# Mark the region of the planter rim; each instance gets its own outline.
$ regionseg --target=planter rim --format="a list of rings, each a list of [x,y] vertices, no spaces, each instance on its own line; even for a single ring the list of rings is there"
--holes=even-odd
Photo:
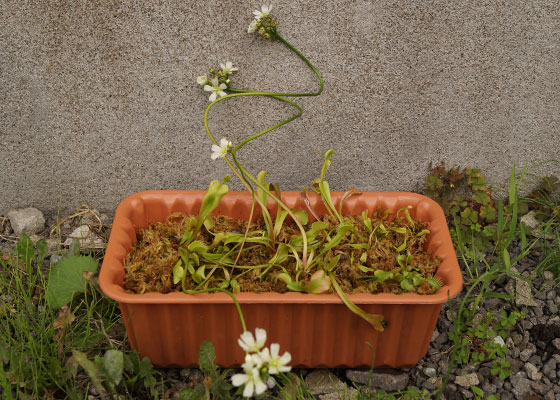
[[[122,267],[122,258],[118,258],[117,246],[121,244],[110,239],[99,277],[100,287],[107,296],[121,303],[136,304],[194,304],[198,303],[225,304],[233,303],[232,299],[225,293],[203,293],[191,295],[180,292],[173,292],[164,294],[153,292],[138,294],[127,293],[118,281],[114,273],[118,266]],[[441,246],[445,247],[447,252],[454,256],[446,259],[446,269],[444,280],[448,281],[435,294],[423,295],[412,293],[395,294],[389,293],[382,293],[372,294],[368,293],[350,294],[346,296],[355,304],[441,304],[456,296],[462,288],[463,281],[453,245],[448,234]],[[259,303],[282,304],[343,304],[342,300],[335,293],[327,294],[315,294],[292,292],[283,293],[269,292],[258,293],[242,292],[234,295],[240,304],[254,304]],[[147,190],[136,193],[125,198],[118,206],[115,215],[111,237],[123,235],[122,228],[118,226],[127,219],[121,212],[135,202],[158,199],[164,197],[171,199],[187,194],[200,195],[206,194],[206,190]],[[437,208],[437,215],[430,223],[443,223],[448,230],[447,223],[443,211],[435,201],[423,195],[410,192],[362,192],[362,196],[372,196],[388,198],[405,197],[428,203]],[[250,196],[248,191],[229,191],[227,196],[233,195]],[[299,196],[299,191],[282,191],[282,196]],[[333,198],[341,196],[344,192],[331,192]],[[441,277],[439,268],[435,275]]]

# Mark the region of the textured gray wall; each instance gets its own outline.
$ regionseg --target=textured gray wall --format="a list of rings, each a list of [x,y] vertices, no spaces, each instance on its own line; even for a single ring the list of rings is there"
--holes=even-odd
[[[299,189],[318,176],[322,152],[331,147],[337,149],[328,178],[333,189],[342,190],[355,186],[363,190],[397,191],[414,189],[424,179],[430,162],[480,166],[491,180],[504,183],[513,165],[559,159],[560,71],[560,6],[558,0],[472,1],[362,1],[274,1],[274,13],[280,20],[280,33],[314,62],[326,81],[323,96],[297,100],[306,110],[302,118],[250,145],[239,155],[249,169],[269,169],[269,177],[284,189]],[[210,161],[210,142],[203,129],[202,114],[209,100],[194,80],[211,66],[228,59],[241,69],[232,79],[236,87],[269,90],[315,90],[314,75],[281,44],[247,34],[246,29],[259,2],[173,1],[27,1],[5,0],[0,3],[0,214],[13,207],[34,206],[53,213],[60,202],[65,210],[86,202],[102,211],[112,211],[123,197],[144,189],[205,189],[209,181],[229,172],[222,160]],[[268,98],[251,98],[219,103],[210,118],[217,137],[225,136],[235,142],[291,114],[291,110]],[[558,162],[544,171],[560,175]]]

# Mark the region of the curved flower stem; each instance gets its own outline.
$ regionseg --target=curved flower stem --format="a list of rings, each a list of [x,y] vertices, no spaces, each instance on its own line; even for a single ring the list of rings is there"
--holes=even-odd
[[[246,325],[240,305],[234,295],[234,294],[227,290],[222,288],[207,288],[209,289],[193,290],[185,290],[183,291],[187,294],[207,293],[216,292],[222,292],[226,294],[231,297],[237,309],[240,319],[243,330],[243,332],[247,331]]]
[[[210,110],[213,106],[219,102],[230,98],[242,96],[255,96],[255,95],[271,97],[287,103],[295,107],[299,112],[295,115],[283,121],[261,131],[247,138],[239,143],[231,152],[233,161],[237,169],[226,159],[224,158],[232,170],[251,192],[253,199],[258,200],[254,194],[254,190],[248,180],[252,181],[255,185],[261,189],[278,204],[278,206],[284,209],[293,220],[302,234],[303,244],[302,259],[303,266],[305,269],[307,254],[307,236],[304,228],[293,212],[284,203],[284,202],[273,193],[267,187],[263,185],[246,170],[241,165],[238,161],[236,155],[237,151],[246,144],[253,140],[298,118],[302,115],[302,108],[296,103],[283,97],[273,94],[265,93],[248,92],[244,93],[237,93],[228,95],[217,99],[206,108],[204,115],[204,125],[207,133],[214,144],[219,144],[208,127],[208,122],[207,118]],[[266,208],[266,204],[259,203],[264,212],[268,212]]]
[[[253,93],[263,95],[272,95],[279,96],[296,97],[317,96],[321,94],[324,87],[324,83],[322,78],[320,74],[310,61],[301,53],[279,34],[277,32],[272,38],[280,41],[303,60],[311,69],[315,74],[319,81],[319,88],[316,92],[308,93],[278,93],[257,91],[229,88],[227,89],[234,93]]]

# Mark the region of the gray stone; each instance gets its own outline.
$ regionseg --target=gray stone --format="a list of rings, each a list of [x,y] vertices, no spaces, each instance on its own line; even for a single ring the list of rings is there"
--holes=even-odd
[[[305,378],[305,382],[310,392],[315,395],[325,394],[334,392],[341,391],[345,388],[345,384],[337,377],[328,370],[324,369],[319,369],[311,372]]]
[[[508,391],[505,391],[500,394],[500,400],[512,400],[514,399],[514,395],[512,393]]]
[[[546,270],[543,273],[543,277],[546,281],[550,281],[554,280],[554,273],[552,271]]]
[[[371,387],[383,389],[387,391],[394,391],[403,390],[408,386],[409,377],[407,373],[403,373],[395,370],[380,370],[371,372],[371,382],[370,379],[370,371],[356,370],[347,370],[346,373],[347,378],[354,382],[361,384],[370,384]]]
[[[9,211],[7,215],[15,235],[19,237],[25,234],[30,235],[38,233],[44,228],[45,223],[45,219],[41,211],[35,208],[30,207],[30,208],[21,209]]]
[[[106,246],[104,240],[93,232],[88,225],[81,225],[74,230],[68,237],[63,244],[68,246],[72,244],[73,239],[78,239],[80,242],[80,248],[102,248]]]
[[[479,383],[479,379],[476,373],[470,373],[472,374],[461,375],[456,377],[455,379],[455,383],[460,386],[467,388],[471,386],[477,386]]]
[[[429,367],[424,369],[424,374],[429,377],[435,377],[437,373],[436,369],[431,367]]]
[[[555,400],[554,390],[550,390],[544,395],[543,400]]]
[[[474,395],[471,390],[463,388],[460,388],[460,391],[463,396],[463,398],[470,399],[474,398]]]
[[[526,362],[529,360],[529,359],[533,354],[534,353],[532,349],[526,349],[522,351],[521,350],[519,357],[521,361]]]
[[[333,392],[320,395],[318,397],[319,400],[352,400],[356,399],[357,395],[357,391],[355,388],[351,387],[346,387],[342,390],[341,390]]]
[[[526,363],[525,366],[525,370],[527,374],[528,378],[534,381],[539,381],[542,377],[542,373],[538,371],[537,367],[531,363]]]
[[[524,377],[522,372],[520,372],[510,377],[510,380],[512,387],[511,391],[518,400],[522,400],[523,397],[531,393],[531,389],[530,387],[531,381]]]
[[[513,296],[515,295],[515,281],[511,279],[510,279],[506,285],[505,287],[505,291],[509,294]]]
[[[556,338],[552,340],[552,343],[554,347],[558,350],[560,350],[560,338]]]
[[[484,382],[481,388],[487,396],[493,394],[497,393],[497,387],[489,382]]]
[[[557,375],[556,370],[556,359],[552,358],[546,362],[543,367],[542,371],[545,375],[551,379],[555,379]]]
[[[515,289],[516,297],[515,301],[516,305],[521,306],[536,306],[537,304],[533,298],[531,292],[531,284],[519,278],[515,278]]]

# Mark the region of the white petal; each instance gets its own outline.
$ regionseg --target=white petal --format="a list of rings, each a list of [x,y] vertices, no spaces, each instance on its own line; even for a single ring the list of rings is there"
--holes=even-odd
[[[227,95],[227,93],[223,91],[218,91],[217,94],[221,97],[223,97]]]
[[[253,395],[254,389],[254,385],[252,381],[249,381],[245,386],[243,393],[243,396],[246,397],[250,397]]]
[[[206,84],[203,89],[206,91],[211,92],[215,89],[211,86]]]
[[[236,374],[231,377],[232,384],[237,387],[238,387],[245,384],[249,379],[249,376],[245,374]]]
[[[219,83],[218,78],[216,78],[216,77],[212,79],[211,82],[212,86],[217,87],[218,87]]]
[[[197,79],[197,83],[200,85],[204,85],[206,84],[208,80],[206,75],[202,75],[204,76],[198,76]]]
[[[264,362],[270,362],[271,359],[269,350],[268,348],[264,348],[260,353],[258,353],[259,358]]]
[[[273,343],[270,345],[270,349],[271,357],[273,358],[277,358],[279,354],[279,344],[277,343]]]
[[[248,33],[252,33],[256,32],[257,28],[257,20],[253,20],[250,24],[248,28]]]
[[[279,364],[285,365],[289,363],[291,360],[291,355],[289,352],[285,352],[280,358],[279,360]]]
[[[226,70],[226,65],[225,65],[222,63],[220,63],[220,67],[222,70]]]
[[[279,372],[289,372],[291,370],[291,366],[279,366],[278,368]]]
[[[227,85],[223,83],[221,84],[220,84],[218,88],[222,90],[223,90],[227,89]]]
[[[216,100],[217,95],[214,91],[209,97],[209,101],[212,102]]]
[[[256,344],[258,348],[261,348],[264,344],[266,341],[266,329],[256,328],[255,332],[256,336]]]
[[[267,386],[263,381],[259,379],[256,383],[255,394],[258,395],[262,394],[263,393],[267,390]]]

